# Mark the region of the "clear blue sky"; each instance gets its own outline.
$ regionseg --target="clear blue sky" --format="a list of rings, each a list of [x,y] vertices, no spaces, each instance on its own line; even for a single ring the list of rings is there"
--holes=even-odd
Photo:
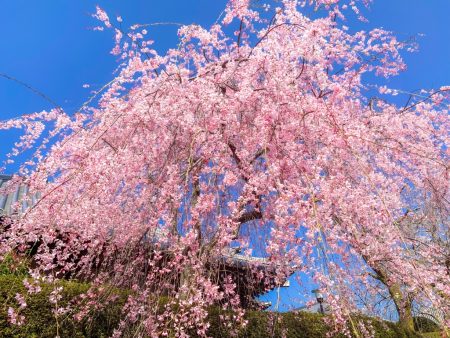
[[[111,79],[116,65],[115,57],[109,54],[113,44],[111,34],[107,32],[95,32],[90,29],[98,23],[91,17],[97,3],[112,16],[121,15],[125,24],[173,21],[184,23],[195,23],[208,26],[214,22],[224,7],[226,0],[117,0],[81,1],[41,0],[37,1],[23,0],[0,0],[0,73],[5,73],[31,85],[47,95],[69,112],[73,112],[88,98],[90,89],[81,88],[84,83],[90,83],[93,89],[100,87]],[[356,23],[357,27],[367,30],[371,27],[382,27],[395,32],[401,40],[421,33],[425,35],[419,38],[420,52],[405,55],[409,71],[390,81],[391,87],[412,90],[450,85],[450,0],[375,0],[370,9],[365,11],[369,24]],[[16,83],[0,78],[0,120],[24,114],[51,108],[47,102]],[[157,49],[162,50],[175,46],[177,41],[176,27],[164,26],[150,29],[150,34],[155,41]],[[13,133],[0,131],[0,162],[11,147]],[[282,303],[287,306],[296,295],[295,288],[281,290]],[[12,166],[7,171],[15,171],[18,167]],[[273,301],[276,297],[272,294],[268,298]]]

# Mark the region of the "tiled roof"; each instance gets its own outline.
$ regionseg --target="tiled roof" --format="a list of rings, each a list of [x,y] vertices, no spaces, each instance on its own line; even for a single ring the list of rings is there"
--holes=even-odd
[[[320,313],[320,304],[318,303],[314,303],[314,304],[307,306],[303,306],[292,310],[295,312],[296,311],[301,311],[313,313]],[[330,312],[330,307],[327,303],[323,303],[322,306],[325,314],[331,313]]]
[[[25,211],[29,207],[29,203],[28,203],[22,199],[29,194],[28,187],[24,185],[16,186],[13,191],[6,194],[1,194],[1,189],[6,187],[8,181],[12,179],[12,176],[8,175],[0,175],[0,215],[10,216],[16,212],[20,213]],[[31,204],[35,204],[39,197],[36,193],[31,198]],[[16,209],[14,207],[20,202]]]
[[[236,252],[235,249],[231,248],[227,248],[222,252],[222,256],[225,260],[227,259],[231,259],[236,262],[246,263],[249,264],[264,265],[268,265],[269,263],[267,259],[262,257],[258,257],[246,255]]]

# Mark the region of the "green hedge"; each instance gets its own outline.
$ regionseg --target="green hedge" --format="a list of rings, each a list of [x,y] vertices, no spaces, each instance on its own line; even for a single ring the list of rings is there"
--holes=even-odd
[[[42,292],[32,295],[26,296],[27,306],[21,313],[26,317],[25,322],[21,327],[9,324],[7,318],[7,310],[11,303],[18,305],[14,298],[16,293],[27,294],[22,282],[26,276],[20,275],[0,274],[0,333],[0,337],[55,337],[57,324],[55,317],[52,312],[53,306],[49,301],[49,296],[53,289],[54,285],[42,285]],[[239,333],[239,337],[245,338],[286,337],[290,338],[313,337],[325,337],[330,328],[324,323],[322,315],[304,312],[296,313],[276,313],[256,311],[249,311],[246,315],[249,324]],[[106,309],[92,311],[88,320],[78,321],[74,320],[72,316],[61,316],[58,321],[59,337],[106,337],[111,335],[113,329],[119,322],[121,315],[121,310],[126,298],[126,292],[115,290],[119,296],[117,301],[110,303]],[[371,323],[376,332],[376,337],[380,338],[409,337],[396,324],[364,317],[354,319]],[[60,306],[65,306],[72,299],[88,290],[89,284],[65,281],[58,284],[63,287],[62,298],[59,302]],[[208,319],[211,326],[208,333],[211,337],[223,338],[231,337],[228,331],[220,322],[220,310],[216,308],[211,308]],[[343,337],[341,334],[335,337]]]
[[[54,306],[49,300],[50,293],[54,290],[54,285],[41,285],[42,291],[32,295],[27,295],[23,282],[24,276],[4,275],[0,275],[0,337],[40,337],[55,337],[57,332],[57,325],[60,337],[107,337],[112,334],[112,330],[117,324],[120,318],[121,310],[126,297],[120,297],[116,302],[112,302],[106,309],[92,311],[88,320],[76,321],[72,315],[60,315],[58,318],[58,324],[55,316],[53,312]],[[61,294],[62,298],[58,303],[59,306],[64,307],[72,300],[89,289],[89,284],[65,281],[66,282],[59,282],[57,286],[63,286]],[[8,308],[11,304],[18,309],[18,305],[14,298],[17,292],[25,296],[27,307],[19,312],[26,317],[22,326],[12,325],[8,322],[7,315]]]
[[[249,311],[246,317],[248,323],[246,327],[239,335],[239,337],[246,338],[264,338],[279,337],[296,338],[327,337],[327,333],[332,330],[324,321],[324,316],[316,313],[302,312],[275,313],[271,312]],[[406,338],[421,337],[417,334],[408,334],[401,329],[397,324],[366,317],[355,317],[353,322],[358,322],[362,321],[366,324],[370,324],[373,328],[375,332],[375,337],[380,338]],[[209,321],[211,325],[209,333],[213,338],[227,338],[231,336],[224,327],[220,325],[218,310],[210,311]],[[340,338],[344,338],[344,334],[338,334],[333,337]],[[364,333],[358,332],[359,337],[364,337]]]
[[[439,331],[439,325],[434,322],[430,319],[422,316],[419,316],[414,318],[414,327],[416,331],[426,333]]]

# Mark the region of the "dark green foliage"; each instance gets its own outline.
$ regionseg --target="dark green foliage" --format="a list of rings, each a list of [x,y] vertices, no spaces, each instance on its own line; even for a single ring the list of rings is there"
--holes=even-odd
[[[422,316],[417,316],[419,317],[414,317],[414,327],[416,331],[421,332],[435,332],[440,330],[440,329],[439,325],[438,325],[430,319]]]
[[[282,336],[290,338],[299,337],[325,337],[330,328],[325,324],[323,315],[304,312],[294,313],[283,313],[253,312],[248,315],[249,322],[242,335],[242,337],[282,337]],[[265,327],[258,324],[262,322],[266,322]]]
[[[57,330],[57,322],[52,311],[54,307],[49,300],[49,296],[53,289],[53,285],[41,285],[42,292],[28,296],[22,282],[26,276],[22,275],[0,274],[0,337],[55,337]],[[304,312],[276,313],[257,311],[249,311],[246,315],[249,324],[238,333],[240,338],[259,338],[280,337],[295,338],[326,337],[327,333],[332,329],[324,323],[324,315]],[[122,307],[129,293],[115,289],[111,289],[118,297],[117,301],[109,302],[105,309],[92,309],[88,316],[89,320],[76,321],[71,314],[61,316],[58,320],[58,331],[60,337],[106,337],[111,335],[112,331],[120,321]],[[375,331],[375,337],[380,338],[414,337],[405,333],[394,323],[358,316],[353,319],[354,323],[362,321],[371,325]],[[231,337],[230,330],[221,323],[220,316],[223,312],[217,307],[212,307],[209,312],[208,320],[211,326],[208,333],[211,337],[220,338]],[[63,287],[62,298],[59,303],[60,306],[66,306],[70,300],[89,290],[89,284],[76,282],[65,281],[57,284]],[[21,326],[10,325],[7,320],[7,310],[9,306],[19,308],[15,298],[16,292],[24,295],[28,306],[20,312],[25,316],[25,323]],[[342,333],[334,336],[343,337]],[[359,336],[365,337],[360,331]],[[168,301],[163,299],[162,304]]]
[[[111,302],[105,310],[92,310],[88,320],[76,321],[71,314],[65,315],[61,315],[58,319],[58,326],[55,316],[53,312],[54,306],[49,299],[50,294],[55,287],[52,285],[41,285],[42,291],[36,294],[31,295],[27,295],[26,290],[22,282],[25,276],[4,275],[0,275],[0,337],[55,337],[57,332],[57,325],[60,337],[106,337],[111,335],[113,329],[119,322],[122,307],[126,298],[124,295],[114,302]],[[61,293],[62,297],[58,306],[66,306],[68,302],[83,293],[89,289],[89,285],[84,283],[71,282],[70,281],[57,283],[64,288]],[[25,324],[18,326],[9,324],[7,318],[7,312],[9,305],[18,309],[18,305],[14,298],[17,293],[24,295],[28,306],[20,312],[25,318]]]
[[[425,338],[442,338],[443,336],[441,331],[436,331],[438,332],[434,332],[422,333],[422,337]]]
[[[418,334],[413,332],[407,332],[396,323],[388,321],[384,321],[376,318],[359,315],[354,315],[356,316],[352,316],[353,322],[357,328],[358,323],[364,323],[365,327],[371,327],[374,333],[376,338],[415,338],[422,337]],[[361,337],[365,337],[363,333],[359,332]]]
[[[316,338],[327,337],[327,333],[333,330],[324,322],[324,316],[316,313],[300,312],[279,313],[279,314],[269,312],[249,311],[246,316],[248,323],[245,329],[240,332],[239,337],[244,338],[268,338],[275,337],[298,338],[308,338],[312,337]],[[374,330],[376,338],[408,338],[421,337],[417,334],[407,334],[394,323],[382,321],[377,319],[359,316],[354,316],[353,321],[358,330],[356,323],[363,321],[368,326],[370,325]],[[215,338],[226,338],[231,337],[227,329],[220,325],[219,312],[217,308],[210,311],[209,320],[211,326],[209,330],[209,335]],[[344,338],[344,335],[338,333],[333,336],[339,338]],[[358,331],[359,337],[365,337],[364,332]],[[357,337],[353,331],[352,336]]]
[[[0,275],[7,275],[26,276],[28,273],[28,261],[24,258],[14,256],[14,254],[10,253],[6,254],[0,262]]]

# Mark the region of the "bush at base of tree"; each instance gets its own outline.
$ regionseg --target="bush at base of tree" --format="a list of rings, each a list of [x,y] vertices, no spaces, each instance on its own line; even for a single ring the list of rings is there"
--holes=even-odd
[[[439,325],[434,322],[430,319],[422,316],[419,316],[414,318],[414,326],[416,331],[426,333],[439,331]]]
[[[125,297],[119,297],[117,301],[108,305],[104,310],[92,310],[92,314],[88,320],[75,320],[72,315],[67,315],[63,314],[59,315],[57,321],[54,313],[55,305],[50,302],[50,295],[56,286],[49,284],[41,284],[41,291],[32,295],[28,295],[25,287],[23,284],[24,276],[7,275],[0,275],[0,316],[0,337],[55,337],[58,331],[60,337],[106,337],[111,335],[120,318],[121,311]],[[85,283],[81,283],[70,281],[57,282],[56,287],[62,287],[61,298],[58,302],[58,307],[63,308],[67,306],[69,301],[82,294],[88,291],[89,285]],[[27,304],[19,313],[25,317],[23,324],[19,326],[10,324],[8,318],[8,309],[10,305],[18,309],[19,305],[15,299],[17,293],[24,296]]]
[[[127,292],[117,291],[118,299],[101,310],[93,310],[88,320],[75,320],[72,315],[59,315],[57,323],[54,313],[55,305],[50,302],[50,295],[55,286],[48,284],[41,284],[42,291],[28,296],[23,281],[25,276],[2,274],[0,278],[0,301],[3,305],[0,309],[0,337],[56,337],[57,329],[60,337],[109,337],[121,318],[121,310],[125,300]],[[256,311],[249,311],[246,315],[249,324],[239,333],[239,337],[253,338],[276,337],[325,337],[330,328],[323,321],[323,316],[314,313],[300,312],[279,313]],[[375,337],[383,338],[410,337],[394,323],[360,317],[355,319],[371,324],[375,333]],[[71,281],[64,282],[58,282],[58,286],[62,286],[61,297],[58,307],[67,307],[68,301],[88,291],[89,284]],[[210,326],[208,336],[225,338],[231,337],[230,330],[221,323],[220,318],[221,311],[216,307],[209,310],[209,320]],[[25,295],[27,306],[19,313],[25,316],[24,323],[19,326],[10,324],[8,320],[8,306],[20,307],[15,298],[17,293]],[[339,333],[336,337],[345,337]]]

